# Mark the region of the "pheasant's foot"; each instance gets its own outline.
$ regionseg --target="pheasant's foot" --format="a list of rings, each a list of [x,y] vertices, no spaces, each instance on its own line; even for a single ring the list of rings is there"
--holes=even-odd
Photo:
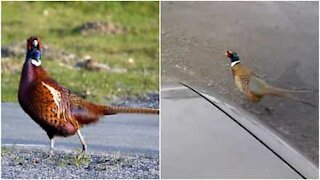
[[[48,157],[46,158],[45,159],[45,160],[50,159],[52,159],[54,155],[54,147],[55,139],[53,138],[49,140],[51,141],[50,149],[50,152]]]
[[[56,139],[52,138],[50,140],[50,151],[49,158],[52,158],[54,155],[54,148],[55,140]]]
[[[82,151],[86,153],[87,153],[87,144],[83,144],[82,147]]]
[[[77,159],[79,159],[85,155],[87,154],[87,145],[86,144],[82,144],[82,150],[78,156],[77,155]]]
[[[77,133],[82,145],[82,151],[78,156],[77,158],[79,159],[80,158],[85,154],[87,153],[87,145],[85,141],[84,140],[83,136],[81,135],[80,128],[77,132]]]
[[[50,150],[50,152],[48,156],[49,157],[44,158],[44,160],[49,160],[53,158],[54,156],[53,150]]]
[[[88,153],[87,152],[86,150],[82,150],[79,154],[79,156],[78,154],[76,158],[78,159],[82,159],[80,158],[86,157],[84,156]]]
[[[54,153],[50,153],[49,156],[49,158],[53,158],[54,157]]]
[[[268,114],[272,114],[274,110],[273,108],[265,107],[264,109]]]

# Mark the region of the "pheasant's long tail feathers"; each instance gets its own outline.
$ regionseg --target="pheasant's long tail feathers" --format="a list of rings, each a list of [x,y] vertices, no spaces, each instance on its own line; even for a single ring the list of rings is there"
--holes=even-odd
[[[312,90],[306,89],[287,89],[277,88],[269,85],[268,87],[267,85],[267,92],[270,94],[274,95],[285,96],[289,94],[291,95],[293,94],[304,93],[308,93],[312,92]]]
[[[110,114],[123,113],[129,113],[146,114],[159,114],[159,110],[158,109],[144,108],[140,108],[126,107],[110,106],[104,106],[105,112],[106,115]]]
[[[298,93],[308,93],[312,91],[308,90],[290,90],[278,88],[273,87],[269,87],[267,90],[267,94],[273,95],[276,96],[286,97],[298,102],[301,103],[305,104],[312,107],[316,108],[317,106],[305,100],[298,97],[297,96]]]
[[[303,99],[297,97],[293,95],[288,95],[290,96],[286,96],[289,98],[303,104],[310,106],[314,108],[318,108],[317,107],[316,105],[309,102]]]

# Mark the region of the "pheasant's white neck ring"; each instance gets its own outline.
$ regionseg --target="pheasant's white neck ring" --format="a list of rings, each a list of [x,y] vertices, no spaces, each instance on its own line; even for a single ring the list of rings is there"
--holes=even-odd
[[[31,63],[36,66],[40,66],[41,64],[41,60],[39,59],[40,60],[31,59]]]
[[[236,60],[238,61],[235,61],[231,63],[231,67],[235,66],[236,64],[240,63],[240,60]]]

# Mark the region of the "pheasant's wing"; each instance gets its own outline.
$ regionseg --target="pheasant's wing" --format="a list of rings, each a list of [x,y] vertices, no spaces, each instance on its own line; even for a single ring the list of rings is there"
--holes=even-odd
[[[78,122],[82,124],[86,124],[86,122],[91,121],[89,122],[94,122],[98,121],[99,116],[92,111],[90,107],[92,106],[90,102],[87,101],[76,95],[72,94],[70,99],[71,101],[71,110],[73,115]]]
[[[245,85],[246,80],[245,76],[239,75],[238,75],[234,77],[235,79],[235,83],[238,88],[242,93],[246,93],[247,89],[246,83]]]
[[[247,74],[250,76],[258,77],[258,76],[255,72],[250,69],[246,68]]]
[[[70,102],[69,98],[70,94],[70,91],[57,83],[51,79],[44,80],[38,81],[32,84],[30,96],[30,101],[31,101],[29,106],[32,118],[41,126],[49,131],[54,131],[58,135],[63,135],[63,136],[67,135],[74,134],[79,127],[79,124],[75,121],[70,112]]]
[[[60,116],[66,121],[71,123],[74,127],[78,129],[82,124],[86,124],[98,121],[99,117],[106,114],[106,110],[105,106],[97,105],[85,100],[82,98],[72,93],[66,88],[62,86],[56,82],[52,79],[48,79],[42,82],[43,86],[47,89],[47,93],[52,97],[51,105],[57,108],[56,116]]]
[[[244,68],[244,72],[242,76],[241,75],[241,79],[243,83],[246,87],[244,88],[246,92],[251,91],[256,94],[260,94],[260,91],[264,91],[264,89],[267,85],[264,81],[260,79],[260,78],[255,72],[248,68]]]
[[[250,91],[251,91],[257,95],[265,95],[267,90],[269,87],[269,85],[264,81],[258,77],[257,76],[253,76],[250,78],[249,87]]]
[[[77,121],[81,124],[85,124],[92,123],[98,121],[99,117],[103,115],[111,115],[116,113],[109,112],[109,111],[107,107],[102,105],[98,105],[85,100],[78,96],[73,94],[70,95],[71,106],[71,110],[72,114]]]

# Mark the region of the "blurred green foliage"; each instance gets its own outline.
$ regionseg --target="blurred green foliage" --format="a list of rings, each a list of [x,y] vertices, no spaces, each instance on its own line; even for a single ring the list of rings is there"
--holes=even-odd
[[[80,93],[86,90],[92,92],[88,99],[100,102],[118,97],[138,96],[150,91],[158,91],[159,87],[159,2],[41,2],[37,2],[2,2],[2,46],[6,46],[17,42],[25,42],[28,37],[34,35],[39,35],[43,44],[58,49],[62,49],[68,52],[73,53],[80,57],[88,55],[102,63],[106,63],[112,67],[127,68],[127,73],[121,74],[72,69],[57,65],[63,62],[58,59],[54,61],[46,61],[45,54],[42,58],[42,62],[45,69],[47,69],[53,78],[66,87],[75,92]],[[17,93],[21,70],[24,58],[11,58],[0,63],[10,63],[5,66],[15,66],[19,67],[19,71],[10,71],[2,70],[2,101],[17,101]],[[84,36],[76,29],[87,22],[109,22],[126,28],[128,32],[111,35],[100,33],[95,33]],[[127,62],[129,58],[134,59],[134,63]]]

